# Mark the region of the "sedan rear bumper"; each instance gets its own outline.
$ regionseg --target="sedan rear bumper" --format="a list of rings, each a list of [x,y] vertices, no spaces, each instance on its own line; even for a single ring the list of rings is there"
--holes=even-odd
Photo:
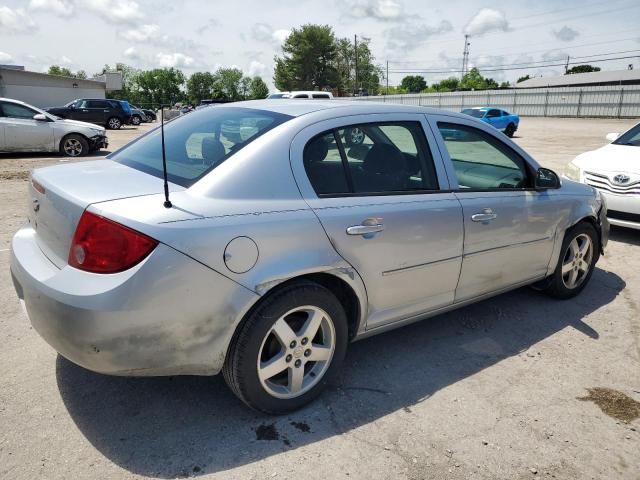
[[[59,353],[76,364],[100,373],[137,376],[188,374],[195,375],[210,375],[220,372],[235,327],[249,307],[258,298],[256,294],[162,243],[142,262],[131,269],[117,274],[99,275],[81,271],[68,266],[58,269],[42,252],[36,242],[36,231],[28,224],[15,235],[12,243],[11,272],[18,295],[35,330]]]

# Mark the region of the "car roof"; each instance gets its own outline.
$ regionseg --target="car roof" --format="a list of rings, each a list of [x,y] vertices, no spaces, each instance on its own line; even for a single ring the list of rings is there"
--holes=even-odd
[[[329,102],[322,100],[315,101],[311,99],[303,101],[292,99],[284,99],[276,102],[266,99],[229,103],[215,107],[218,109],[223,108],[250,108],[284,114],[289,116],[298,117],[316,112],[331,110],[335,112],[335,116],[347,115],[351,113],[358,114],[397,113],[445,114],[462,118],[468,118],[467,116],[459,113],[430,107],[426,107],[378,102],[374,101],[341,100],[335,99]]]

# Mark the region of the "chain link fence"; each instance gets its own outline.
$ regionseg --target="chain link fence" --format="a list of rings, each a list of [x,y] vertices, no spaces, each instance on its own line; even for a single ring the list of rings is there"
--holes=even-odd
[[[350,98],[355,101],[371,101],[433,107],[455,111],[478,106],[486,106],[500,108],[524,116],[577,117],[628,118],[640,117],[640,85],[621,86],[566,87],[548,88],[487,90],[483,91],[469,91],[358,97]]]

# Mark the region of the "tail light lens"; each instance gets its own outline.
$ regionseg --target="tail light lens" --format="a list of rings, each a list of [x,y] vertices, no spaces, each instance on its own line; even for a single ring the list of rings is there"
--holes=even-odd
[[[140,262],[157,246],[158,242],[147,236],[111,220],[89,212],[85,211],[81,217],[77,227],[70,247],[68,264],[78,269],[94,273],[116,273],[129,269]]]

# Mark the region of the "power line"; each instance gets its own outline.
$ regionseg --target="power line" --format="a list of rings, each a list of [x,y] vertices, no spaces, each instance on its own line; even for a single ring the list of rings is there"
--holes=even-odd
[[[527,66],[518,66],[514,67],[496,68],[501,66],[476,67],[479,71],[486,72],[492,72],[516,70],[520,70],[534,68],[542,68],[580,64],[584,62],[575,62],[571,62],[557,63],[553,64],[537,65],[528,64]],[[440,70],[423,69],[409,70],[390,70],[390,73],[453,73],[456,71],[454,68],[440,67]],[[637,54],[632,56],[626,56],[592,60],[591,63],[598,63],[619,60],[634,58],[638,58]]]

